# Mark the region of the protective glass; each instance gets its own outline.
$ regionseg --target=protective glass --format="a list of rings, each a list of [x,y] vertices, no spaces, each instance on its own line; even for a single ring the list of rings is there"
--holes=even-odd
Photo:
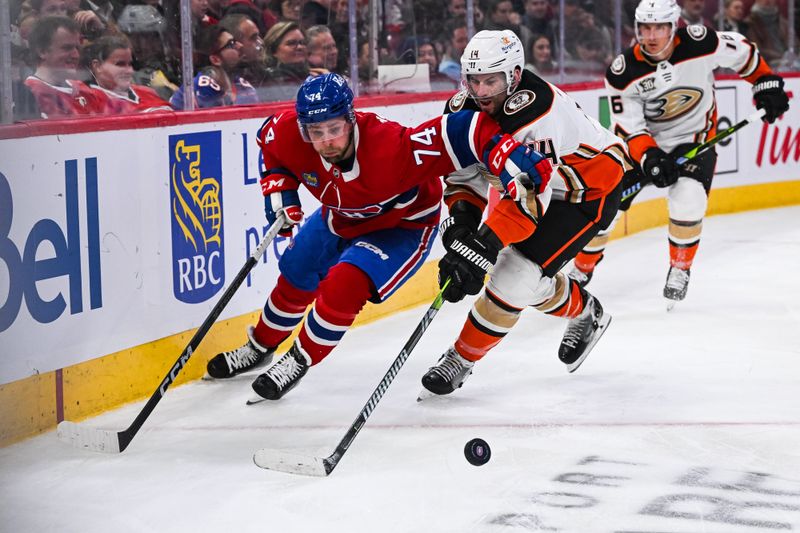
[[[300,123],[300,129],[303,140],[307,142],[323,142],[333,140],[350,134],[352,130],[352,125],[346,116],[341,116],[323,122],[306,124]]]

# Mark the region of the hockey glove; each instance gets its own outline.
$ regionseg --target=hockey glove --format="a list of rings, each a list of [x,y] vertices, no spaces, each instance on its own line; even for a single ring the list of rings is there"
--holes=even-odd
[[[516,141],[511,135],[505,134],[501,136],[497,134],[492,140],[495,144],[484,152],[484,162],[492,173],[499,177],[509,197],[515,201],[524,200],[530,192],[537,195],[547,187],[552,171],[552,163],[540,153]]]
[[[643,156],[641,162],[641,166],[646,178],[650,181],[657,187],[662,188],[667,187],[675,183],[679,176],[679,168],[674,158],[665,152],[661,148],[655,147],[647,150]]]
[[[442,243],[447,250],[455,238],[461,240],[477,232],[482,216],[482,211],[476,206],[464,200],[460,200],[453,203],[449,210],[450,216],[441,223],[440,228]]]
[[[450,244],[445,255],[439,262],[439,286],[442,287],[447,279],[451,280],[442,295],[444,299],[450,302],[459,302],[466,294],[474,295],[481,291],[484,283],[485,276],[496,261],[499,252],[503,247],[502,243],[489,227],[483,226],[476,235],[470,235],[462,239],[456,238]]]
[[[763,120],[771,124],[784,113],[789,109],[789,99],[787,94],[784,89],[784,81],[780,76],[773,74],[769,74],[758,78],[752,88],[756,109],[765,109],[765,114]]]
[[[260,181],[265,202],[265,213],[267,221],[271,225],[277,220],[280,215],[284,214],[284,223],[279,233],[282,237],[292,237],[292,227],[302,222],[303,216],[297,188],[297,182],[291,178],[277,174],[271,174],[263,177]]]

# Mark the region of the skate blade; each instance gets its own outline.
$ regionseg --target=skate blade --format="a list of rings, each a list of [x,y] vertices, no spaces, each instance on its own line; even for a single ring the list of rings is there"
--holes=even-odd
[[[250,406],[255,405],[266,401],[268,400],[256,394],[252,394],[254,395],[246,401],[246,405]]]
[[[667,303],[666,308],[667,312],[669,312],[673,310],[678,301],[670,299],[666,299]]]
[[[437,398],[441,396],[423,388],[424,389],[420,392],[416,401],[418,402],[422,402],[429,399],[433,398]]]
[[[603,335],[611,321],[612,316],[606,312],[598,325],[597,333],[579,358],[571,364],[566,365],[568,373],[574,373],[579,368],[590,353],[595,345]]]

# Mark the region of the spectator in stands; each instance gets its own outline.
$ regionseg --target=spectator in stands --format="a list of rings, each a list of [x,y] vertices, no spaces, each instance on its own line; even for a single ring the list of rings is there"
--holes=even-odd
[[[575,56],[569,65],[571,69],[585,76],[601,76],[613,59],[611,52],[609,38],[599,28],[593,27],[587,27],[581,31],[575,43]]]
[[[208,5],[206,10],[206,14],[212,23],[217,23],[223,19],[224,15],[224,11],[228,6],[231,0],[208,0]]]
[[[127,35],[132,45],[133,65],[135,70],[133,82],[139,85],[148,86],[155,90],[162,99],[168,100],[177,89],[181,81],[181,72],[178,51],[170,52],[164,40],[164,36],[167,31],[167,21],[157,8],[151,5],[127,5],[120,15],[117,22],[119,29]]]
[[[445,48],[445,52],[439,65],[439,72],[445,75],[453,81],[460,83],[461,79],[461,68],[460,59],[469,40],[467,30],[466,20],[463,16],[455,18],[449,20],[445,27],[445,30],[448,40]]]
[[[511,0],[489,0],[483,27],[482,29],[489,30],[500,30],[509,29],[515,33],[520,39],[525,50],[529,48],[532,35],[529,29],[519,23],[520,18],[513,8],[513,4]]]
[[[688,25],[701,24],[711,27],[711,22],[704,16],[705,6],[705,0],[683,0],[682,5],[682,9],[678,23],[679,27],[684,27]]]
[[[714,26],[717,30],[726,31],[733,31],[743,35],[747,35],[749,27],[744,21],[745,11],[743,0],[724,0],[724,10],[721,22],[718,14],[714,18]]]
[[[35,14],[41,17],[50,16],[59,16],[66,17],[68,16],[66,2],[63,0],[28,0],[28,3]]]
[[[78,80],[77,70],[80,58],[80,29],[77,23],[70,18],[58,16],[54,17],[47,16],[39,19],[33,28],[29,37],[30,54],[35,58],[37,67],[33,75],[28,77],[24,83],[33,98],[20,98],[20,101],[35,103],[37,109],[19,109],[15,111],[18,116],[30,117],[38,114],[42,118],[53,118],[104,113],[105,101],[104,95],[97,93]]]
[[[227,30],[242,46],[241,50],[242,56],[237,72],[246,80],[256,87],[264,83],[267,78],[266,54],[263,40],[254,21],[245,15],[239,14],[227,15],[220,21],[219,25]]]
[[[551,24],[552,14],[548,0],[525,0],[524,6],[525,12],[522,19],[522,24],[530,30],[533,35],[546,35],[551,43],[555,41],[555,35],[553,31],[553,25]]]
[[[286,21],[281,21],[271,28],[264,39],[268,54],[268,62],[271,66],[272,81],[281,81],[302,82],[310,75],[315,76],[326,73],[323,68],[317,67],[310,68],[307,60],[308,56],[308,49],[306,37],[296,22]]]
[[[557,64],[553,59],[551,41],[547,35],[542,34],[533,36],[530,51],[526,56],[529,60],[525,67],[528,70],[541,77],[546,78],[553,75],[558,72]]]
[[[277,14],[279,21],[290,21],[300,23],[300,18],[303,0],[272,0],[270,3],[270,9]]]
[[[229,4],[224,11],[224,16],[235,14],[242,14],[247,16],[253,20],[259,28],[260,35],[264,35],[278,20],[278,15],[268,7],[260,7],[251,0],[229,0]]]
[[[106,114],[116,114],[165,110],[171,109],[168,103],[164,100],[150,87],[132,84],[134,74],[131,45],[125,35],[111,35],[102,37],[85,47],[82,54],[82,65],[92,74],[88,85],[94,90],[103,92],[107,97]]]
[[[306,36],[308,43],[308,64],[310,68],[317,68],[324,69],[330,72],[339,72],[339,51],[330,29],[324,25],[317,25],[309,28],[306,32]]]
[[[402,46],[403,50],[399,59],[400,63],[427,65],[431,90],[436,91],[451,91],[458,88],[460,79],[458,83],[439,71],[439,57],[433,44],[428,36],[408,37]]]
[[[197,108],[206,108],[233,105],[258,103],[257,93],[251,84],[235,73],[241,58],[241,44],[229,32],[219,25],[200,29],[198,36],[198,60],[196,66],[199,70],[193,81],[193,90]],[[184,109],[184,95],[182,85],[169,100],[173,109],[180,110]]]
[[[755,0],[746,21],[749,26],[747,37],[756,43],[760,53],[770,66],[774,68],[782,68],[789,65],[783,65],[788,46],[788,22],[786,17],[782,16],[777,6],[777,0]],[[800,49],[796,41],[795,50]]]

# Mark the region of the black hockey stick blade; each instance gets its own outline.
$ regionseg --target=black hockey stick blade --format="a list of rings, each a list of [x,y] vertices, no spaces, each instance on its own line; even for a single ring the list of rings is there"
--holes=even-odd
[[[449,278],[443,286],[399,354],[374,391],[331,455],[326,458],[322,458],[290,452],[268,449],[261,449],[256,451],[253,457],[254,463],[261,468],[293,474],[320,477],[326,477],[334,470],[358,434],[411,353],[414,348],[443,304],[443,292],[450,282]]]
[[[86,427],[71,421],[63,421],[58,424],[57,435],[60,440],[78,448],[107,453],[121,453],[126,449],[176,378],[252,269],[256,265],[268,246],[282,228],[284,221],[282,214],[271,226],[256,249],[247,260],[234,279],[201,325],[140,412],[128,428],[119,432]]]

